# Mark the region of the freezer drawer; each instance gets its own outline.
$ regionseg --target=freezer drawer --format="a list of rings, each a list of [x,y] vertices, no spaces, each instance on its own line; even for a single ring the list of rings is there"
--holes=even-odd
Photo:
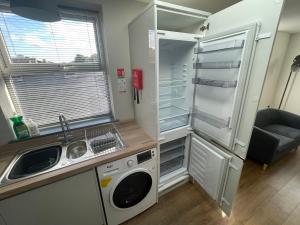
[[[177,139],[160,145],[160,177],[162,177],[170,174],[171,173],[184,167],[184,163],[186,155],[186,149],[185,144],[186,146],[186,137],[182,137],[184,138]]]

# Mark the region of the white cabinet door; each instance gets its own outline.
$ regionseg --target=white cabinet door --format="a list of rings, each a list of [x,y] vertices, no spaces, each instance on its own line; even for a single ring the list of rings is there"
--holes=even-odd
[[[0,225],[84,225],[104,225],[105,221],[103,211],[97,179],[95,169],[87,172],[38,188],[1,201],[0,204]]]

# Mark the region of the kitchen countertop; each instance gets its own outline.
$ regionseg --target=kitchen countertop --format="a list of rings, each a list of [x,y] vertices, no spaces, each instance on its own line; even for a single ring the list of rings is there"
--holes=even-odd
[[[133,121],[126,122],[120,122],[115,124],[115,126],[119,132],[124,143],[125,143],[126,147],[119,151],[105,155],[96,157],[82,162],[49,172],[0,187],[0,200],[50,183],[81,173],[99,166],[137,153],[149,149],[157,147],[157,143],[152,139]],[[2,174],[15,156],[19,153],[27,149],[57,142],[57,135],[52,136],[37,138],[31,140],[23,141],[12,144],[5,145],[0,147],[0,174]],[[73,131],[72,135],[79,137],[83,134],[84,129]],[[96,127],[92,128],[86,128],[89,129],[95,129]],[[109,126],[110,125],[105,125],[102,127]]]

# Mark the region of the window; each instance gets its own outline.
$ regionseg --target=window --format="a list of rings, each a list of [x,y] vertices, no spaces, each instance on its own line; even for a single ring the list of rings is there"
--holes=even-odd
[[[49,23],[36,21],[24,18],[16,15],[1,7],[0,18],[1,40],[0,45],[1,49],[2,69],[3,76],[11,99],[16,112],[27,118],[33,119],[41,127],[48,127],[58,125],[58,113],[62,113],[71,121],[78,121],[96,118],[112,118],[112,113],[109,88],[104,59],[103,48],[99,28],[98,17],[90,12],[86,13],[79,11],[73,11],[61,10],[62,20],[57,22]]]

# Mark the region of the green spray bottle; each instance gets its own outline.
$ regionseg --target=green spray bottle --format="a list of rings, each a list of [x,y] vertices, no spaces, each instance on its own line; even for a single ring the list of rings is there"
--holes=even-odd
[[[26,125],[23,121],[23,117],[19,115],[15,115],[9,119],[13,122],[13,129],[15,134],[17,138],[17,140],[26,139],[30,138],[30,136],[29,131]]]

